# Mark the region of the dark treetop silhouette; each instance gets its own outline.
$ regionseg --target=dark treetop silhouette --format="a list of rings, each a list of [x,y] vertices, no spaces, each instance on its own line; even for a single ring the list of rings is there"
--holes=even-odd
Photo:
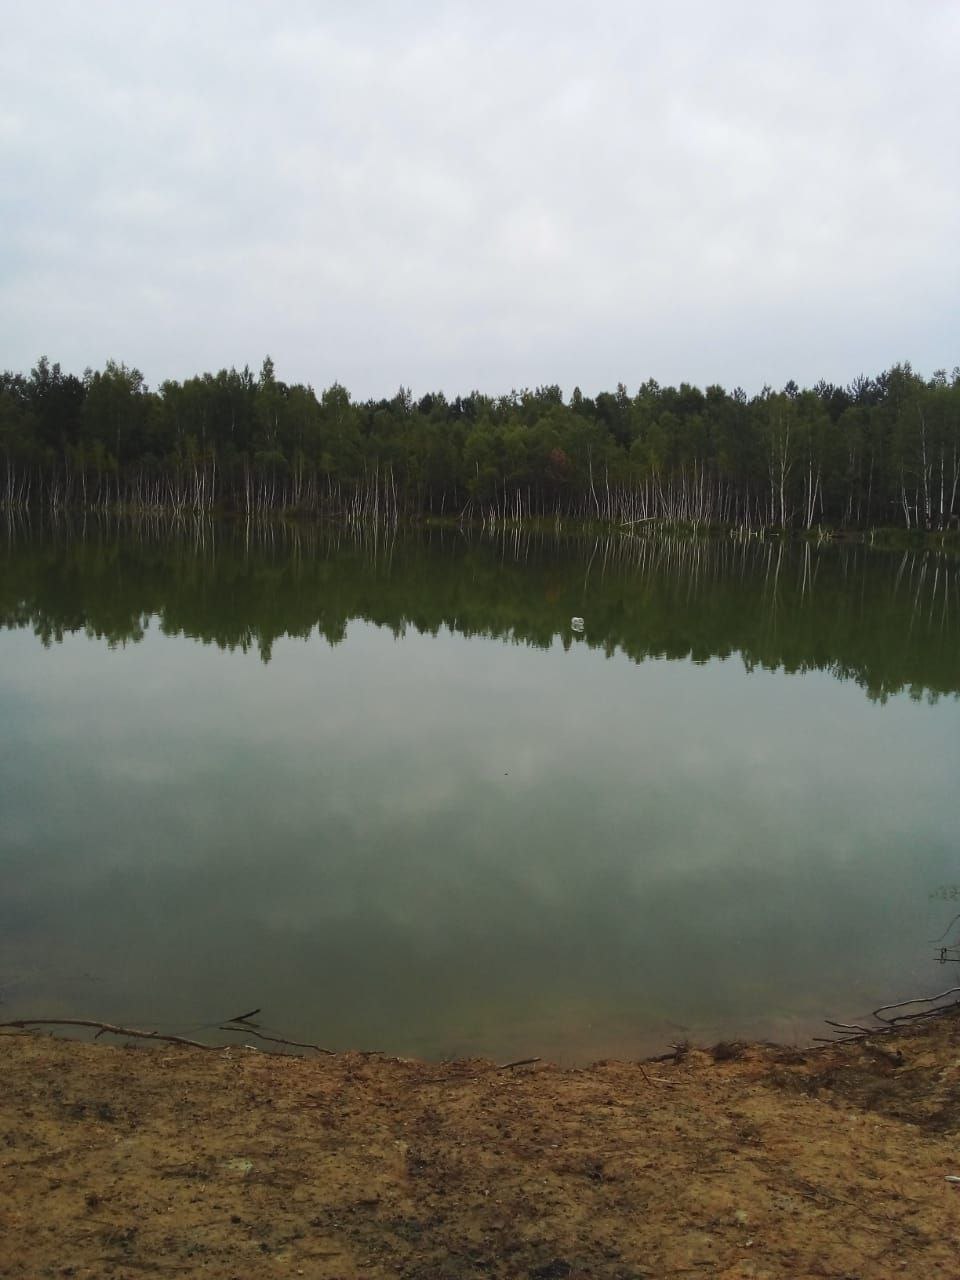
[[[746,527],[891,526],[937,530],[956,526],[960,517],[960,369],[923,379],[907,363],[840,388],[822,381],[805,391],[793,383],[749,397],[741,389],[663,387],[649,380],[633,395],[623,385],[589,399],[576,390],[567,402],[556,385],[497,396],[427,394],[417,401],[403,387],[393,399],[357,403],[336,383],[322,392],[278,380],[269,356],[258,374],[230,369],[148,389],[139,371],[114,362],[76,378],[42,358],[29,375],[0,375],[0,506],[99,509],[321,513],[352,521],[438,514],[487,521],[549,516],[624,522],[658,519]]]

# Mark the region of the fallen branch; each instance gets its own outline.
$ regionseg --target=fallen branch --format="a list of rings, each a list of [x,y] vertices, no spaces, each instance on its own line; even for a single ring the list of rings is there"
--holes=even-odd
[[[509,1062],[503,1064],[490,1066],[480,1071],[475,1071],[459,1074],[434,1076],[414,1082],[412,1087],[416,1088],[435,1083],[439,1084],[456,1083],[463,1081],[476,1079],[513,1068],[535,1064],[542,1060],[538,1056]]]
[[[846,1024],[828,1019],[824,1019],[828,1026],[840,1029],[840,1030],[856,1032],[871,1036],[882,1029],[877,1028],[867,1028],[857,1024]]]
[[[906,1024],[918,1020],[935,1018],[941,1015],[960,1008],[960,1002],[955,1001],[945,1005],[941,1005],[934,1008],[901,1015],[888,1021],[881,1019],[887,1029],[894,1031],[898,1029],[903,1029]]]
[[[899,1018],[885,1019],[880,1017],[881,1013],[894,1009],[903,1008],[915,1004],[930,1004],[947,996],[960,992],[960,986],[956,986],[934,996],[916,998],[880,1007],[872,1012],[872,1016],[877,1017],[880,1021],[894,1023]],[[900,1015],[900,1020],[910,1017],[923,1016],[931,1012],[940,1012],[936,1011],[924,1011],[918,1015]]]
[[[124,1027],[95,1020],[54,1018],[26,1018],[0,1022],[0,1028],[8,1027],[23,1029],[35,1026],[69,1026],[98,1029],[98,1035],[105,1033],[113,1034],[118,1036],[161,1041],[193,1048],[216,1051],[222,1050],[224,1046],[207,1044],[173,1035]]]
[[[336,1051],[312,1043],[298,1042],[283,1038],[266,1035],[258,1031],[253,1030],[250,1025],[242,1026],[234,1026],[222,1025],[217,1029],[229,1032],[242,1032],[264,1041],[294,1047],[312,1049],[324,1055],[335,1056]]]
[[[244,1014],[225,1019],[224,1021],[230,1023],[241,1023],[246,1022],[262,1011],[259,1007]]]
[[[115,1255],[102,1255],[101,1261],[147,1271],[164,1272],[183,1272],[192,1269],[192,1264],[184,1264],[163,1262],[163,1263],[151,1260],[136,1260],[122,1253]]]
[[[937,938],[929,941],[933,944],[940,942],[944,939],[958,921],[960,921],[960,913],[956,914],[941,935]]]
[[[828,1019],[823,1019],[829,1027],[849,1034],[830,1037],[814,1037],[814,1042],[821,1044],[844,1044],[862,1042],[871,1037],[890,1035],[906,1029],[907,1024],[922,1020],[932,1019],[952,1011],[960,1010],[960,999],[946,1004],[935,1003],[960,991],[960,987],[954,987],[930,997],[919,997],[879,1007],[870,1014],[882,1025],[870,1028],[857,1024],[848,1024]],[[881,1015],[892,1010],[908,1008],[913,1005],[929,1005],[934,1007],[920,1009],[913,1012],[899,1014],[889,1018]]]
[[[662,1077],[652,1077],[647,1073],[642,1064],[638,1062],[637,1065],[645,1081],[649,1084],[673,1088],[680,1087],[680,1082],[668,1080]]]

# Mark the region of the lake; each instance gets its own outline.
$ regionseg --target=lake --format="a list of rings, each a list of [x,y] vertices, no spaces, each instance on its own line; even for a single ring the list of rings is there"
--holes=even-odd
[[[0,526],[0,1016],[90,1017],[229,1041],[218,1022],[259,1006],[263,1025],[291,1039],[425,1056],[550,1057],[568,1063],[655,1052],[682,1038],[765,1037],[798,1042],[820,1033],[824,1016],[850,1021],[882,1003],[955,985],[960,973],[937,963],[937,939],[960,908],[957,807],[960,760],[960,586],[957,561],[931,552],[719,538],[357,530],[282,525],[87,523]]]

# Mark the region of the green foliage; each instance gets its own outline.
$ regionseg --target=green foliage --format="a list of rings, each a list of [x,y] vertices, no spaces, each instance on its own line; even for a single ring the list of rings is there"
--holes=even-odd
[[[577,387],[567,402],[556,385],[517,390],[501,397],[425,395],[418,402],[404,386],[390,399],[357,402],[337,383],[317,395],[312,387],[280,381],[269,356],[258,374],[230,369],[148,389],[139,371],[113,361],[77,379],[43,357],[29,375],[0,374],[0,505],[244,512],[301,511],[344,517],[456,516],[484,522],[569,517],[623,524],[659,519],[685,524],[791,528],[900,526],[907,530],[949,530],[960,525],[960,369],[923,379],[907,363],[841,388],[822,381],[805,390],[792,381],[749,398],[738,388],[662,387],[651,379],[631,395],[623,384],[589,399]]]

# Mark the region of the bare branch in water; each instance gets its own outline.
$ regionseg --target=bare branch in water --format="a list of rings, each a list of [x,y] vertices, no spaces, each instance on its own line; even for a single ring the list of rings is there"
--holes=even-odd
[[[950,922],[947,927],[939,937],[929,941],[932,943],[937,943],[942,941],[947,935],[960,918],[960,913],[957,913]]]
[[[894,1022],[906,1017],[925,1016],[924,1012],[918,1015],[900,1015],[899,1018],[889,1019],[880,1018],[880,1014],[887,1011],[904,1007],[915,1004],[930,1004],[960,991],[960,986],[956,986],[930,997],[920,997],[880,1007],[872,1012],[873,1016],[884,1022]]]
[[[228,1018],[223,1021],[230,1023],[237,1023],[246,1022],[261,1012],[261,1008],[256,1008],[246,1013]]]
[[[120,1026],[95,1020],[55,1018],[26,1018],[0,1022],[0,1027],[10,1027],[24,1029],[34,1026],[71,1026],[98,1029],[98,1035],[107,1033],[119,1036],[159,1041],[207,1050],[221,1050],[224,1046],[206,1044],[174,1035],[164,1034],[157,1031],[147,1031]]]

